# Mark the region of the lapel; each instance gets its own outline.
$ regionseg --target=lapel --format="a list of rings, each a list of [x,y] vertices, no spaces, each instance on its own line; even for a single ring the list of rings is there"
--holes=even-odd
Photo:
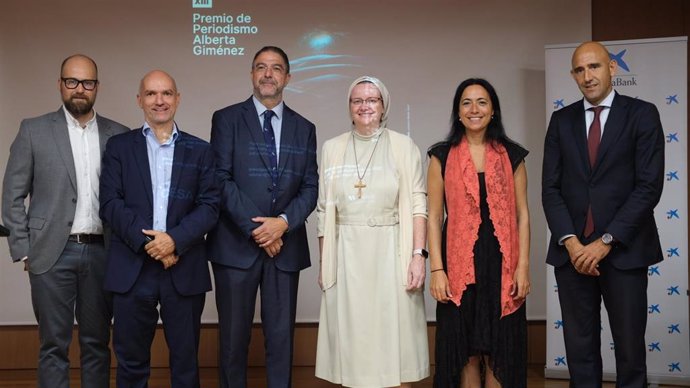
[[[67,170],[72,187],[76,194],[77,190],[76,172],[75,169],[74,161],[65,114],[62,107],[53,115],[52,129],[57,151],[61,158]]]
[[[584,109],[583,101],[581,100],[574,108],[573,117],[571,122],[574,123],[572,129],[577,149],[581,157],[580,159],[582,167],[587,174],[591,173],[587,140],[587,133]]]
[[[616,93],[612,102],[609,114],[604,127],[602,128],[603,133],[600,145],[597,154],[597,159],[594,170],[596,170],[600,165],[607,152],[615,143],[624,129],[625,119],[627,111],[627,102]]]
[[[280,154],[278,170],[279,178],[282,177],[283,172],[286,167],[288,160],[293,153],[291,151],[296,134],[296,119],[292,110],[284,104],[283,109],[283,114],[281,131]]]
[[[147,196],[147,197],[152,209],[153,207],[153,196],[151,179],[146,140],[142,133],[142,127],[135,129],[136,133],[134,134],[134,146],[133,148],[134,158],[136,162],[137,169],[140,175],[141,180],[144,186],[144,190]],[[123,170],[123,174],[129,173],[124,171]]]
[[[242,113],[243,119],[255,146],[257,154],[259,155],[270,175],[271,164],[266,151],[265,142],[262,130],[256,109],[253,102],[252,97],[250,97],[243,105],[244,110]]]
[[[96,113],[97,121],[98,132],[99,138],[100,153],[102,156],[105,149],[108,140],[113,134],[113,130],[110,126],[109,123]]]
[[[170,190],[181,187],[180,182],[183,168],[186,166],[185,155],[187,146],[186,143],[185,135],[178,126],[178,137],[175,142],[175,146],[173,160],[171,175]],[[168,200],[168,209],[167,213],[168,215],[172,214],[173,207],[176,196],[169,193]]]

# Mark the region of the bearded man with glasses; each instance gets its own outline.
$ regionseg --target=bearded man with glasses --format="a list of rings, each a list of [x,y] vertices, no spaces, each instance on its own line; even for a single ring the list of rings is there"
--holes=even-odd
[[[58,86],[64,104],[58,111],[22,121],[18,134],[11,147],[3,182],[2,205],[3,220],[11,233],[8,239],[12,261],[22,262],[29,275],[33,308],[38,324],[40,340],[38,367],[38,387],[69,388],[69,364],[68,353],[75,317],[78,324],[81,356],[81,386],[92,388],[110,387],[110,325],[112,314],[111,296],[102,290],[106,258],[102,223],[99,217],[99,181],[102,153],[109,137],[129,130],[120,124],[96,114],[93,109],[99,85],[96,63],[89,57],[77,53],[63,60]]]

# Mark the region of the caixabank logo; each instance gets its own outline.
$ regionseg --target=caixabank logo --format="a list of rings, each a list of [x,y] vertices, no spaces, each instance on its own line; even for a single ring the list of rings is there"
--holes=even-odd
[[[616,50],[613,52],[609,52],[609,56],[611,60],[615,60],[618,66],[618,70],[612,81],[612,85],[615,87],[626,86],[637,86],[637,81],[636,75],[632,73],[629,65],[627,61],[626,56],[628,54],[628,50],[629,49],[625,48],[620,50]]]
[[[192,8],[212,8],[213,4],[213,0],[191,0],[192,2]]]

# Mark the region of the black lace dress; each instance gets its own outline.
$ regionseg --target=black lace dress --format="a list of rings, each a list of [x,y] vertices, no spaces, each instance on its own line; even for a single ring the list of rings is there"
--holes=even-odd
[[[526,388],[527,346],[525,304],[513,313],[501,319],[500,295],[501,291],[501,257],[499,243],[494,233],[494,227],[490,219],[484,173],[479,173],[481,222],[474,250],[475,284],[469,285],[462,295],[460,308],[451,302],[445,304],[437,303],[436,315],[437,319],[434,388],[458,388],[462,370],[471,356],[486,355],[489,360],[489,365],[504,388]],[[514,171],[529,152],[515,143],[507,143],[506,148]],[[442,168],[442,176],[445,176],[445,167],[450,147],[448,143],[441,143],[432,147],[427,154],[439,158]],[[446,268],[446,239],[447,219],[443,226],[442,257],[444,269]]]

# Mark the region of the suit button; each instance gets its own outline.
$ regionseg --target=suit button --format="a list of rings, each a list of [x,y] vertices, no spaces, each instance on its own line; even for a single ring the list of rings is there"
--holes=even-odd
[[[74,198],[71,200],[73,201],[71,202],[76,204],[77,203],[77,199],[75,198]]]
[[[73,224],[72,220],[71,222],[70,220],[68,223],[68,227],[69,225],[71,227]]]

